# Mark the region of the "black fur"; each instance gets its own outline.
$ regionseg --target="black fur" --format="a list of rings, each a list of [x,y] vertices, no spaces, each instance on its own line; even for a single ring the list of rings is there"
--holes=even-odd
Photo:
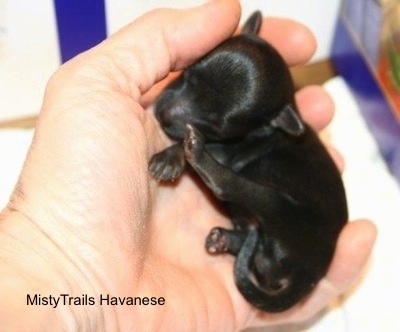
[[[294,89],[289,71],[283,59],[275,49],[257,36],[262,21],[261,12],[256,12],[247,21],[241,35],[230,38],[189,68],[165,89],[156,103],[155,114],[166,133],[178,143],[153,156],[149,164],[150,171],[156,179],[168,181],[177,178],[184,170],[186,160],[220,201],[224,202],[233,224],[234,229],[213,228],[206,240],[206,249],[213,254],[228,253],[237,256],[234,269],[235,280],[239,290],[252,305],[264,311],[277,312],[290,308],[310,293],[318,282],[325,274],[333,256],[338,236],[348,218],[345,193],[339,172],[317,135],[300,117],[294,99]]]

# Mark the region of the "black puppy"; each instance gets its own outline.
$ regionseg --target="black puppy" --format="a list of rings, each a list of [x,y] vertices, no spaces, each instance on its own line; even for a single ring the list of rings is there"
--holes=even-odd
[[[157,180],[175,180],[185,168],[185,158],[219,200],[223,201],[232,220],[235,229],[214,228],[207,237],[206,246],[209,253],[217,254],[227,252],[237,257],[234,268],[235,281],[239,290],[252,305],[264,311],[277,312],[288,309],[309,294],[317,283],[325,274],[332,258],[338,236],[348,217],[345,193],[339,172],[317,135],[300,117],[295,104],[293,83],[285,62],[273,47],[257,36],[262,21],[261,12],[256,12],[247,21],[241,35],[230,38],[189,68],[162,93],[155,106],[155,114],[165,132],[179,142],[154,156],[149,163],[150,172]]]

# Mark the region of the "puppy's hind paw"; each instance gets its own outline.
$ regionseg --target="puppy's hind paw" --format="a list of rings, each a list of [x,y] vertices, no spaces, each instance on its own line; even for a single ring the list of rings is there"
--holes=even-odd
[[[211,254],[217,254],[227,252],[228,248],[228,239],[225,232],[220,228],[216,228],[212,229],[206,239],[206,250]]]
[[[204,151],[204,138],[202,134],[193,126],[187,123],[186,130],[184,141],[184,145],[185,155],[188,161],[191,162],[198,158],[200,154]]]

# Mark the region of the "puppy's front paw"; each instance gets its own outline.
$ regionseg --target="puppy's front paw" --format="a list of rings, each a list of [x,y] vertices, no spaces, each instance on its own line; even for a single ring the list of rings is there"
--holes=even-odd
[[[158,181],[173,181],[181,175],[185,167],[185,161],[183,149],[182,145],[176,144],[154,155],[151,159],[149,163],[149,170],[153,177]]]
[[[206,239],[206,250],[211,254],[217,254],[227,252],[228,248],[228,239],[226,233],[220,228],[217,227],[212,229]]]
[[[204,138],[202,134],[193,126],[189,124],[186,127],[186,131],[184,141],[184,145],[185,155],[187,160],[192,163],[193,162],[199,157],[204,150]]]

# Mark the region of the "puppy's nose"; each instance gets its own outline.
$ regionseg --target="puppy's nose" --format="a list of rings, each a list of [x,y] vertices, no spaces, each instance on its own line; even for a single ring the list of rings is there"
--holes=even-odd
[[[172,123],[172,113],[170,107],[169,109],[165,109],[161,111],[156,113],[156,117],[157,119],[160,123],[162,127],[167,127],[171,125]]]

